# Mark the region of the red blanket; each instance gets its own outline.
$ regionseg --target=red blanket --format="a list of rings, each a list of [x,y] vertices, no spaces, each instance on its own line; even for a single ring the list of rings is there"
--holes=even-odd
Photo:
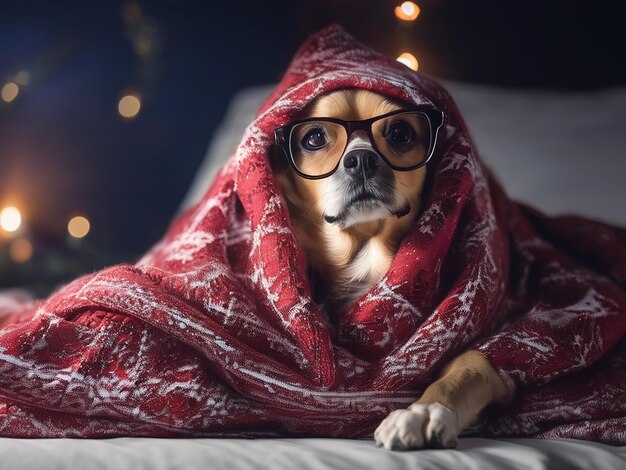
[[[483,351],[517,395],[509,407],[488,411],[473,431],[496,436],[576,437],[626,445],[626,321],[626,230],[574,217],[551,218],[509,200],[480,162],[463,121],[447,92],[437,82],[361,45],[335,25],[315,35],[302,46],[278,87],[246,130],[241,143],[202,201],[176,220],[161,242],[135,265],[118,266],[78,279],[41,302],[0,302],[9,324],[0,331],[0,435],[29,437],[142,435],[146,436],[215,435],[369,436],[389,411],[411,404],[447,361],[473,346]],[[434,105],[446,113],[435,161],[427,168],[432,181],[420,217],[400,247],[387,274],[348,310],[331,330],[311,298],[305,257],[293,235],[285,204],[266,158],[276,127],[288,123],[308,102],[322,93],[345,87],[367,88],[416,105]]]

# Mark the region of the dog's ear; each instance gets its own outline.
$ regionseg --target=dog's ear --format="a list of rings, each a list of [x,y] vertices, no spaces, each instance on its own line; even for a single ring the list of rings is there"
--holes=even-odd
[[[285,154],[283,149],[275,144],[270,146],[269,153],[268,157],[270,165],[274,173],[281,173],[285,171],[289,168],[289,162]]]

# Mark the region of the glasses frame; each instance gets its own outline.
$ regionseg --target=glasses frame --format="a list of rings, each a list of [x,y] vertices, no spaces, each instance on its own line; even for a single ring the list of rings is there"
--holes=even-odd
[[[280,146],[296,173],[304,178],[314,180],[326,178],[336,172],[341,162],[341,157],[333,169],[321,175],[314,176],[303,173],[297,166],[291,150],[291,138],[294,127],[304,123],[318,121],[335,123],[343,126],[346,131],[347,137],[345,146],[342,152],[342,156],[346,149],[353,133],[360,130],[365,131],[369,137],[373,147],[388,166],[397,171],[410,171],[425,166],[432,158],[435,149],[438,133],[443,123],[444,114],[441,110],[434,108],[416,108],[402,109],[363,120],[351,121],[328,117],[316,117],[304,119],[275,129],[275,143]],[[430,129],[430,141],[426,158],[421,163],[408,167],[399,167],[391,163],[377,147],[372,132],[372,124],[380,119],[407,112],[417,112],[426,116]]]

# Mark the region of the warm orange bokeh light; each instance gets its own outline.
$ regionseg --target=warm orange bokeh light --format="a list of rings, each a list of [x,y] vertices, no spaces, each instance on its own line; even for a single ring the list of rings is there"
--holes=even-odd
[[[396,60],[402,63],[411,69],[415,71],[417,71],[419,67],[419,64],[415,56],[410,53],[406,52],[401,54],[400,55]]]
[[[24,263],[28,261],[32,258],[33,252],[33,247],[30,241],[24,238],[20,238],[13,241],[10,246],[9,253],[11,260],[17,263]]]
[[[138,95],[131,94],[127,94],[120,99],[118,103],[118,111],[121,116],[128,119],[131,119],[137,116],[141,108],[141,101]]]
[[[405,1],[399,6],[395,7],[394,12],[397,18],[404,21],[412,21],[416,19],[420,13],[420,9],[418,5],[413,2],[409,1]]]
[[[90,229],[90,222],[86,217],[82,216],[74,216],[68,223],[67,230],[70,235],[75,238],[83,238],[89,233]]]
[[[20,227],[22,222],[22,217],[20,211],[15,207],[10,206],[3,209],[0,213],[0,228],[7,232],[13,232],[17,231]]]
[[[17,84],[12,82],[9,82],[4,85],[0,91],[0,95],[3,101],[9,103],[13,101],[17,97],[19,93],[19,88]]]

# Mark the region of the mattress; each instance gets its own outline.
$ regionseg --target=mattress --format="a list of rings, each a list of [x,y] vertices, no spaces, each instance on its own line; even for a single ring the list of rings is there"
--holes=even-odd
[[[626,142],[626,88],[584,93],[564,94],[552,91],[523,91],[446,82],[447,86],[460,107],[483,158],[493,170],[513,197],[530,203],[550,213],[577,213],[626,226],[626,186],[621,182],[626,174],[626,159],[622,157]],[[378,448],[369,440],[315,439],[169,439],[123,438],[94,440],[58,439],[27,440],[0,438],[0,469],[151,469],[294,469],[440,469],[444,468],[488,470],[529,469],[626,469],[626,447],[615,447],[579,440],[493,439],[461,438],[457,449],[392,452]],[[244,129],[272,87],[264,86],[243,91],[234,98],[222,123],[215,132],[204,160],[180,209],[187,207],[202,196],[217,170],[237,145]]]
[[[391,470],[412,469],[498,470],[521,469],[626,469],[626,447],[617,448],[589,442],[563,439],[546,441],[529,439],[494,440],[470,438],[460,439],[458,448],[454,450],[427,450],[403,452],[393,452],[378,448],[371,441],[335,439],[263,439],[255,440],[233,439],[175,439],[117,438],[100,440],[48,439],[30,440],[0,439],[0,468],[15,470],[39,469],[58,470],[72,468],[83,470],[127,469],[166,470],[174,469],[195,470],[217,469],[246,470],[269,469],[276,470],[289,469],[310,470],[344,469],[348,470],[361,469]]]

